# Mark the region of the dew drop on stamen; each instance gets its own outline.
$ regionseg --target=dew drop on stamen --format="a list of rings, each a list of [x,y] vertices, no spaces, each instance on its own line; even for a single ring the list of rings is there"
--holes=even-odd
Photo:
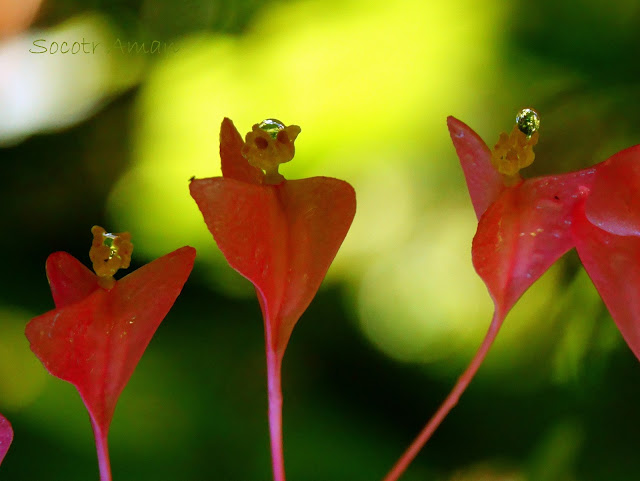
[[[259,123],[258,126],[260,129],[268,133],[272,139],[276,139],[278,132],[284,129],[285,125],[280,121],[276,119],[270,118],[271,119],[266,119]]]
[[[540,125],[540,119],[538,114],[534,109],[526,108],[517,113],[516,119],[516,123],[519,130],[529,137],[539,129]]]

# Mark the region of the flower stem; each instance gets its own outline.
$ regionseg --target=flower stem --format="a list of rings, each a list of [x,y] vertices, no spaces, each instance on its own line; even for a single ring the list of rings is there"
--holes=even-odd
[[[107,433],[103,433],[99,426],[92,419],[91,421],[94,433],[100,474],[100,481],[112,481],[109,455],[107,437]]]
[[[272,461],[274,481],[285,481],[285,474],[283,450],[282,429],[282,403],[281,380],[281,358],[268,344],[267,349],[267,370],[268,392],[268,412],[270,435]]]
[[[396,481],[401,476],[447,415],[457,403],[460,397],[467,387],[481,365],[498,333],[504,317],[496,311],[483,341],[477,352],[465,371],[460,377],[452,390],[436,412],[402,456],[388,473],[382,481]]]

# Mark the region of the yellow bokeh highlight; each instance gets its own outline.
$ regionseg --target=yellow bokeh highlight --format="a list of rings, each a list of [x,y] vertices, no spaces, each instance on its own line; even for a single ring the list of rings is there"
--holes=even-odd
[[[188,192],[188,178],[219,175],[218,134],[222,117],[231,117],[243,135],[254,123],[273,117],[302,126],[295,160],[281,167],[281,173],[288,178],[322,175],[339,177],[358,185],[359,177],[381,165],[371,158],[382,148],[393,169],[408,170],[411,164],[430,171],[438,165],[420,165],[425,149],[448,141],[444,121],[446,115],[476,101],[473,86],[490,78],[495,49],[495,29],[490,28],[500,17],[491,3],[469,15],[473,2],[430,4],[413,0],[394,2],[294,2],[263,10],[247,33],[239,37],[204,34],[183,39],[175,56],[159,61],[140,91],[132,166],[111,193],[109,205],[113,226],[131,231],[137,240],[138,252],[154,257],[187,242],[199,250],[199,261],[221,269],[224,265]],[[376,236],[380,219],[361,236],[349,235],[352,246]],[[384,247],[391,248],[396,242],[395,236],[383,233]],[[358,214],[377,208],[359,201]],[[337,263],[350,261],[344,256],[338,255]],[[384,192],[384,178],[380,177],[380,190]],[[393,208],[394,198],[387,200]]]
[[[393,3],[352,1],[330,4],[312,1],[283,4],[263,11],[245,34],[238,37],[204,34],[181,39],[178,54],[158,62],[141,90],[136,112],[133,164],[111,193],[109,204],[112,226],[133,232],[138,252],[153,258],[186,243],[197,248],[199,265],[207,266],[218,289],[251,294],[250,286],[227,267],[188,192],[188,178],[219,176],[218,129],[223,116],[231,117],[242,135],[264,118],[274,118],[303,127],[296,143],[296,158],[279,170],[287,179],[326,174],[352,182],[358,194],[358,211],[351,230],[328,276],[346,279],[354,284],[355,305],[363,330],[376,346],[396,359],[421,363],[456,356],[460,368],[479,343],[490,321],[492,305],[486,289],[471,266],[470,247],[476,224],[469,205],[459,203],[462,196],[443,198],[438,179],[457,162],[444,125],[447,114],[482,108],[476,94],[483,84],[491,83],[497,42],[495,25],[500,22],[501,12],[489,3],[477,10],[470,1],[451,4],[427,4],[412,0]],[[546,331],[539,322],[558,283],[556,271],[552,269],[523,299],[510,316],[494,350],[494,359],[510,360],[529,354],[539,343],[529,341],[530,351],[517,345],[531,339],[543,341]]]
[[[426,226],[401,249],[395,249],[393,254],[379,258],[378,262],[371,263],[360,286],[358,310],[362,328],[376,345],[390,356],[402,361],[431,361],[451,354],[463,347],[476,342],[478,328],[474,329],[475,324],[489,326],[486,313],[490,313],[491,302],[481,281],[475,274],[471,265],[469,241],[473,235],[473,225],[467,222],[468,216],[461,210],[447,213],[447,218],[440,218],[435,212],[423,218],[422,225]]]

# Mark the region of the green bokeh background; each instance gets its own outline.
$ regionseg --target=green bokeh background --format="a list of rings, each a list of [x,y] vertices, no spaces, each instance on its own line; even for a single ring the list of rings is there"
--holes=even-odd
[[[53,307],[44,272],[46,256],[63,249],[88,263],[91,225],[132,232],[135,248],[132,269],[187,243],[199,249],[195,269],[177,302],[159,329],[120,400],[109,436],[114,480],[262,481],[270,478],[262,320],[251,285],[226,266],[188,193],[188,178],[219,175],[218,131],[223,115],[232,118],[242,133],[267,116],[302,125],[295,160],[281,170],[289,178],[328,174],[351,182],[359,195],[357,219],[322,288],[296,328],[284,360],[284,443],[289,480],[380,480],[448,392],[481,341],[492,314],[489,296],[471,266],[470,248],[476,222],[444,119],[451,114],[467,122],[492,146],[501,131],[509,131],[520,107],[535,107],[542,117],[541,139],[527,176],[580,169],[640,141],[637,111],[640,99],[640,6],[634,1],[449,2],[336,0],[264,1],[146,0],[118,2],[45,1],[31,29],[0,40],[0,154],[3,233],[0,302],[0,410],[12,422],[16,438],[0,470],[0,480],[85,480],[98,478],[92,434],[85,410],[74,388],[48,375],[30,352],[22,331],[30,318]],[[495,345],[467,393],[405,475],[406,481],[610,481],[639,479],[640,365],[623,341],[573,251],[532,287],[509,316]],[[29,53],[35,39],[77,41],[99,41],[106,50],[75,55]],[[105,46],[158,40],[166,52],[107,51]]]

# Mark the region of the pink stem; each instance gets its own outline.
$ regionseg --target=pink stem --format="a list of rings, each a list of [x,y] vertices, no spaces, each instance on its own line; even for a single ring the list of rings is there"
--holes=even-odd
[[[94,433],[100,474],[100,481],[112,481],[109,455],[107,439],[107,434],[103,432],[93,419],[91,421]]]
[[[270,434],[272,462],[273,468],[274,481],[285,481],[285,474],[283,450],[282,427],[282,403],[281,380],[281,357],[267,344],[267,367],[268,389],[268,411]]]
[[[497,335],[504,318],[495,311],[491,324],[485,337],[477,352],[465,371],[460,377],[452,390],[436,412],[402,456],[396,463],[383,480],[384,481],[396,481],[403,473],[432,435],[450,411],[457,403],[460,397],[467,387],[479,368]]]

